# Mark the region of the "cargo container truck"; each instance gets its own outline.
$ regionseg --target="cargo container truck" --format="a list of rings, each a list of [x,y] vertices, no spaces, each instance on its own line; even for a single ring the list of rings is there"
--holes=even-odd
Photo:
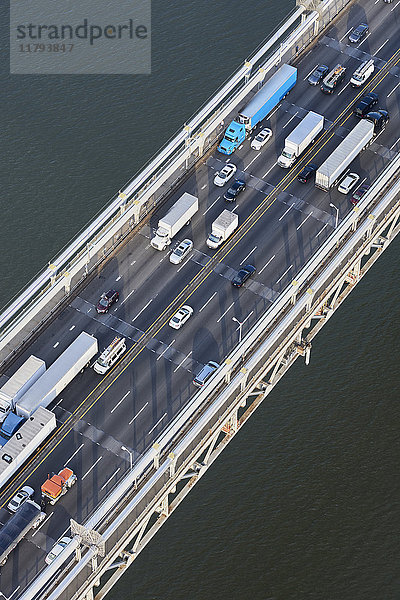
[[[227,240],[230,235],[235,231],[238,226],[238,215],[228,210],[224,210],[219,216],[212,224],[212,229],[210,234],[206,242],[208,247],[214,249],[218,248],[223,242]]]
[[[198,198],[186,192],[185,192],[171,208],[165,216],[159,220],[157,230],[154,236],[151,240],[151,246],[156,249],[161,251],[166,249],[171,243],[172,239],[190,220],[198,210]]]
[[[47,502],[53,505],[75,484],[77,478],[73,471],[69,468],[65,467],[57,474],[53,474],[52,477],[48,476],[48,477],[41,487],[42,499]]]
[[[374,136],[374,123],[364,119],[358,123],[321,166],[316,170],[315,186],[327,192],[336,183],[345,170],[359,153],[370,144]]]
[[[0,530],[0,567],[5,564],[9,555],[18,544],[32,528],[37,528],[41,522],[45,519],[46,515],[36,503],[31,500],[26,500],[9,520],[5,524]]]
[[[40,406],[30,418],[26,420],[18,430],[5,444],[0,450],[0,489],[25,461],[39,446],[50,434],[56,427],[56,419],[54,413]]]
[[[15,403],[15,413],[28,419],[39,406],[47,407],[57,396],[74,378],[79,372],[89,365],[90,361],[98,351],[98,343],[96,338],[82,331],[79,335],[47,370],[19,400]]]
[[[0,389],[0,423],[4,421],[9,412],[13,409],[15,402],[19,400],[25,393],[39,378],[46,371],[46,366],[44,361],[32,355],[31,355]]]
[[[289,135],[285,140],[285,146],[278,160],[278,165],[284,168],[290,168],[301,154],[315,139],[318,134],[322,131],[324,123],[324,117],[314,112],[310,111]]]
[[[283,64],[276,72],[253,97],[247,105],[229,125],[226,130],[224,137],[217,149],[221,153],[229,155],[245,140],[247,133],[253,130],[279,103],[289,92],[294,86],[297,80],[297,69],[291,65]]]

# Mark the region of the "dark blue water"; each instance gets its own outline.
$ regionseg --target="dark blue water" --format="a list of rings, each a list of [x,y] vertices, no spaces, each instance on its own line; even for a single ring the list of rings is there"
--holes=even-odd
[[[262,600],[394,600],[399,598],[398,549],[399,376],[398,371],[400,327],[398,294],[400,269],[398,258],[400,242],[395,241],[314,342],[309,367],[299,360],[138,559],[109,596],[113,600],[234,600],[245,599]],[[6,303],[105,205],[110,197],[165,143],[293,7],[289,0],[217,3],[172,0],[168,3],[153,2],[153,60],[151,76],[9,76],[4,61],[1,82],[7,100],[2,126],[2,251],[0,255],[0,306]]]

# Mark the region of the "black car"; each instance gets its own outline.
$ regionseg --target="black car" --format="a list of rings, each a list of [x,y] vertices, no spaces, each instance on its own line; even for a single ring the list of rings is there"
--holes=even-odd
[[[364,184],[358,188],[352,195],[350,199],[351,204],[356,205],[370,188],[370,185],[366,184]]]
[[[313,175],[317,169],[317,165],[310,163],[304,167],[302,171],[298,174],[297,179],[302,183],[307,183],[308,181]]]
[[[107,313],[111,306],[119,300],[119,292],[112,289],[107,292],[102,294],[100,298],[96,307],[97,313],[102,314]]]
[[[254,266],[250,264],[245,266],[241,269],[238,272],[232,280],[232,284],[236,287],[241,287],[247,280],[256,270]]]
[[[241,192],[245,190],[246,186],[246,185],[245,181],[239,179],[234,181],[234,182],[224,195],[224,199],[231,202],[235,200],[239,194]]]
[[[350,34],[348,40],[352,43],[357,43],[361,41],[366,35],[368,33],[369,29],[368,25],[364,23],[362,23],[356,27]]]
[[[314,72],[309,76],[307,80],[309,84],[315,86],[319,84],[328,72],[329,71],[329,67],[325,65],[318,65]]]
[[[368,120],[374,123],[375,127],[375,131],[376,133],[385,129],[386,124],[389,120],[389,113],[385,110],[379,109],[369,113],[364,117]]]
[[[361,98],[357,105],[353,109],[353,114],[358,117],[361,118],[365,117],[378,102],[378,95],[372,92]]]

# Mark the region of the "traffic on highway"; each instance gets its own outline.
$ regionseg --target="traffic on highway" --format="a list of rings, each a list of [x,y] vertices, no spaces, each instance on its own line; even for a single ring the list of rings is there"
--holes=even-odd
[[[200,388],[207,384],[232,349],[276,299],[350,211],[357,210],[357,204],[400,148],[400,49],[397,19],[400,6],[383,3],[362,2],[340,16],[309,50],[290,65],[280,64],[259,91],[253,91],[224,127],[220,140],[144,226],[107,261],[100,270],[12,364],[0,380],[1,507],[0,512],[1,591],[8,597],[21,590],[60,553],[70,540],[70,518],[82,524]],[[57,444],[45,445],[60,426],[64,431]],[[10,519],[16,519],[15,539],[10,539]],[[38,446],[44,443],[44,449],[36,461]]]

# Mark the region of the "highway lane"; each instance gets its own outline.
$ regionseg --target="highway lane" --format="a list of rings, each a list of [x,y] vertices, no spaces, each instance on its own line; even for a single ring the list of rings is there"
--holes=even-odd
[[[196,368],[211,358],[220,362],[237,341],[237,325],[231,318],[243,319],[252,312],[246,324],[250,326],[263,310],[270,305],[270,300],[259,293],[261,284],[273,291],[272,299],[332,230],[334,218],[330,202],[340,205],[341,217],[351,209],[347,199],[335,191],[325,195],[310,184],[304,186],[292,180],[284,192],[272,193],[266,203],[269,207],[247,235],[229,251],[221,251],[221,261],[188,301],[201,313],[201,319],[194,317],[178,333],[163,325],[155,336],[160,346],[146,348],[87,413],[79,426],[83,431],[73,431],[32,477],[37,490],[49,470],[58,470],[67,458],[79,475],[79,484],[65,496],[41,531],[41,552],[28,567],[31,575],[44,556],[44,549],[64,531],[68,515],[84,519],[113,483],[129,466],[129,455],[121,450],[122,444],[138,453],[142,452],[185,402],[193,390],[191,380]],[[137,236],[102,271],[100,277],[90,284],[80,296],[84,310],[72,304],[25,354],[21,361],[32,352],[51,363],[82,329],[98,336],[100,348],[106,346],[115,333],[114,327],[134,327],[144,332],[188,281],[200,272],[205,260],[214,254],[204,245],[211,223],[225,206],[220,191],[211,183],[221,158],[214,153],[185,185],[185,189],[199,195],[201,207],[190,226],[178,235],[194,239],[196,252],[182,269],[169,264],[167,255],[148,248],[150,229]],[[298,83],[279,111],[271,119],[272,128],[281,132],[258,154],[250,150],[248,140],[232,159],[249,178],[248,190],[238,199],[237,208],[241,224],[286,175],[289,181],[300,167],[289,174],[274,165],[286,135],[300,120],[300,112],[283,128],[299,107],[320,112],[333,121],[344,107],[351,104],[358,93],[348,87],[330,97],[324,96],[301,79],[313,68],[315,52],[300,63]],[[392,145],[397,140],[393,125],[398,117],[398,96],[394,93],[379,105],[389,109],[392,119],[385,132],[359,160],[363,173],[373,173],[378,158],[380,171],[388,161],[375,151]],[[100,380],[92,371],[88,371],[69,386],[57,401],[56,417],[63,422]],[[12,591],[19,581],[26,581],[26,573],[14,566],[13,577],[7,577],[9,563],[17,566],[31,548],[28,541],[11,557],[2,577],[2,589]],[[121,290],[121,301],[108,316],[96,317],[93,307],[100,293],[111,286]],[[233,290],[229,280],[246,256],[257,265],[257,275],[241,291]],[[319,48],[318,61],[332,65],[341,60],[348,60],[350,72],[361,60],[345,54],[353,49],[344,44],[342,54],[329,45]],[[318,164],[337,146],[341,138],[338,131],[318,155]],[[378,85],[381,98],[390,93],[397,80],[392,75]],[[171,352],[178,352],[187,361],[175,371],[179,364]],[[381,48],[387,59],[390,45],[394,48],[393,38]],[[343,126],[349,129],[357,122],[350,116]],[[180,190],[175,192],[169,204],[181,194]],[[157,214],[165,214],[167,207],[163,207]],[[167,353],[159,356],[174,341]],[[314,210],[322,211],[316,219]],[[375,39],[371,33],[368,44]],[[127,346],[134,346],[133,338]],[[290,207],[299,198],[301,202]]]

